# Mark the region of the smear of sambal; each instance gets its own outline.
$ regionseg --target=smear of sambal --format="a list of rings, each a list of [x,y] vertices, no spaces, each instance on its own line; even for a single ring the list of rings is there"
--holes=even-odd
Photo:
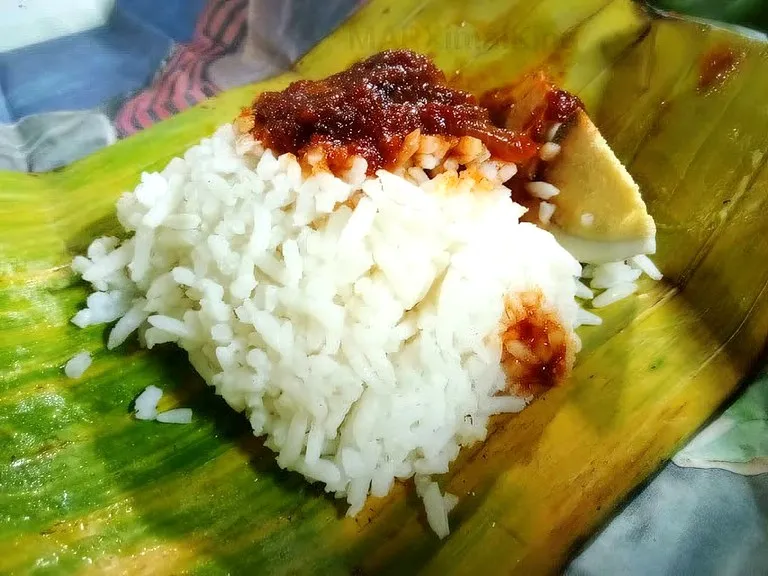
[[[508,387],[513,393],[524,396],[536,395],[560,383],[570,374],[575,358],[575,344],[557,316],[545,308],[543,295],[538,290],[517,295],[507,300],[501,329],[502,357],[501,361],[507,377]]]
[[[487,108],[492,119],[499,125],[518,132],[524,132],[540,144],[546,141],[545,135],[549,126],[554,123],[565,123],[572,119],[576,113],[585,107],[580,99],[574,95],[559,88],[540,71],[525,76],[516,83],[491,90],[480,96],[480,104]]]
[[[727,45],[721,45],[711,50],[705,54],[700,64],[698,89],[702,92],[709,92],[716,89],[726,81],[737,68],[741,61],[743,55]]]

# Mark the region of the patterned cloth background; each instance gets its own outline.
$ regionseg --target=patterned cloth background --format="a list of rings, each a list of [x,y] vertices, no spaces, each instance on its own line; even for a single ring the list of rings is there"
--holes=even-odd
[[[365,0],[88,0],[114,5],[104,26],[0,53],[0,170],[47,171],[69,163],[227,89],[279,73],[287,68],[356,9]],[[589,543],[566,571],[571,575],[715,575],[768,574],[768,439],[768,375],[763,375],[727,410],[686,447]],[[768,7],[765,0],[657,0],[660,7],[764,29],[768,27]],[[8,10],[32,8],[15,0],[3,9],[0,29],[16,16]]]
[[[271,76],[286,69],[361,4],[362,0],[218,0],[116,0],[105,26],[0,53],[0,169],[42,172],[64,165],[180,111],[220,91]],[[29,9],[21,1],[2,8],[4,17],[15,17],[8,11]]]

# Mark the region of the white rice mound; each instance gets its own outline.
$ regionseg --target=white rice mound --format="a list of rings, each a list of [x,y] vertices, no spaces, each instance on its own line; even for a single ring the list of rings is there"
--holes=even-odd
[[[118,199],[118,220],[132,235],[121,244],[116,238],[99,238],[72,267],[97,290],[73,321],[81,325],[118,320],[108,339],[112,349],[136,331],[147,348],[171,341],[187,351],[194,368],[235,410],[245,412],[256,435],[264,435],[279,465],[325,485],[326,491],[347,499],[350,517],[360,512],[368,495],[386,496],[395,480],[416,476],[431,523],[440,537],[447,535],[447,512],[455,503],[455,496],[442,496],[428,476],[446,472],[462,446],[484,439],[489,418],[493,413],[521,410],[528,399],[510,397],[501,359],[500,327],[505,315],[505,299],[535,289],[578,346],[573,329],[581,320],[575,292],[582,267],[547,232],[518,220],[525,210],[512,201],[495,170],[478,170],[496,180],[440,176],[407,180],[383,170],[366,179],[359,159],[345,181],[323,171],[305,176],[293,154],[277,156],[256,146],[242,155],[233,128],[227,124],[158,173],[144,174],[138,188]]]

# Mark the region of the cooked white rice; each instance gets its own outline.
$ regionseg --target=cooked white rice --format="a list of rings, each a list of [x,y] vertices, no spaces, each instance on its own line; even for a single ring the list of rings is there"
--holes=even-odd
[[[621,282],[610,287],[593,299],[592,302],[593,307],[600,308],[607,306],[625,298],[633,294],[637,291],[638,287],[634,282]]]
[[[545,201],[551,199],[559,194],[560,190],[552,184],[541,181],[534,181],[526,183],[525,188],[528,193],[535,198],[537,198]]]
[[[462,446],[484,439],[491,414],[522,410],[527,400],[511,395],[500,361],[505,302],[531,290],[542,294],[542,305],[557,318],[575,344],[574,325],[597,323],[594,316],[580,311],[575,299],[581,267],[547,232],[518,220],[524,211],[501,184],[515,169],[486,159],[459,179],[446,159],[440,174],[430,179],[424,171],[429,159],[397,176],[384,170],[367,179],[359,158],[344,180],[322,171],[307,175],[292,155],[275,156],[259,146],[237,141],[232,126],[225,126],[158,173],[144,174],[136,191],[122,195],[117,206],[119,221],[133,235],[121,243],[113,238],[98,239],[72,265],[97,290],[72,321],[81,326],[119,319],[109,334],[108,347],[113,349],[136,331],[146,347],[172,342],[186,350],[195,369],[236,410],[245,412],[256,435],[264,435],[280,466],[298,472],[349,502],[348,515],[359,513],[368,495],[386,496],[396,479],[418,478],[417,489],[424,499],[430,524],[441,537],[448,533],[447,512],[456,504],[453,495],[443,495],[428,476],[446,472]],[[191,412],[176,410],[157,415],[160,390],[150,386],[136,401],[136,418],[178,422],[191,419]],[[540,197],[550,198],[558,190],[545,183],[533,183]],[[579,296],[592,292],[580,284]]]
[[[440,491],[439,485],[435,482],[430,480],[428,476],[418,475],[415,478],[415,484],[417,493],[422,499],[424,503],[427,519],[430,526],[439,538],[445,538],[449,533],[448,512],[456,503],[447,493],[444,497]]]
[[[158,413],[155,419],[159,422],[163,423],[186,424],[192,423],[192,410],[188,408],[178,408]]]
[[[539,202],[539,207],[538,211],[539,221],[545,226],[549,224],[556,210],[556,206],[553,204],[545,201]]]
[[[67,362],[64,368],[65,374],[68,378],[76,379],[81,377],[86,370],[90,367],[92,360],[90,353],[86,352],[81,352],[76,355]]]
[[[162,412],[158,412],[157,406],[163,395],[163,390],[153,385],[149,385],[136,399],[134,405],[135,414],[136,419],[143,420],[155,420],[162,423],[187,424],[192,421],[192,410],[188,408],[178,408]]]
[[[154,420],[158,414],[157,406],[163,395],[162,389],[150,384],[136,399],[134,405],[135,417],[140,420]]]
[[[644,255],[639,255],[634,257],[630,261],[631,265],[637,268],[654,280],[657,281],[661,280],[663,277],[661,272],[648,256]]]
[[[550,141],[542,145],[539,154],[540,159],[544,161],[550,161],[557,157],[561,151],[561,147],[560,145]]]
[[[639,288],[637,281],[644,273],[653,280],[658,281],[662,279],[663,275],[647,255],[639,255],[625,261],[613,262],[597,265],[588,265],[583,268],[581,278],[591,280],[589,288],[581,282],[577,281],[577,297],[587,300],[591,300],[591,306],[595,308],[602,308],[626,298],[637,292]],[[579,313],[579,325],[597,325],[601,324],[599,317],[582,309]],[[596,296],[594,290],[602,291]]]

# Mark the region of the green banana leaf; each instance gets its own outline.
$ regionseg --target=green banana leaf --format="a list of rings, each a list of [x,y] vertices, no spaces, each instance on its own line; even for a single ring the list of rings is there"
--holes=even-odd
[[[653,5],[666,10],[676,11],[680,13],[753,28],[764,31],[768,31],[768,3],[764,0],[650,0]]]
[[[701,24],[656,17],[629,0],[540,1],[374,0],[298,63],[293,72],[269,82],[232,91],[60,171],[42,175],[0,174],[0,574],[211,574],[534,573],[556,572],[638,484],[654,472],[735,390],[760,359],[768,333],[768,170],[765,163],[768,134],[768,51],[765,44]],[[88,293],[67,266],[94,236],[119,231],[112,206],[120,193],[135,186],[141,171],[157,169],[235,114],[261,90],[278,88],[299,77],[321,77],[379,49],[402,46],[427,52],[461,85],[477,91],[506,83],[528,69],[544,67],[582,97],[599,127],[641,186],[659,230],[657,260],[667,280],[643,285],[640,294],[604,310],[605,325],[581,330],[584,347],[569,385],[550,391],[522,414],[494,419],[488,441],[464,451],[440,484],[462,499],[451,515],[452,535],[441,543],[429,530],[412,487],[399,484],[386,499],[372,499],[356,519],[343,518],[344,507],[295,475],[279,470],[271,454],[250,432],[246,420],[228,409],[189,368],[183,355],[171,349],[148,352],[133,344],[107,352],[103,326],[79,330],[68,322]],[[192,425],[178,426],[133,420],[131,401],[150,383],[166,389],[162,407],[191,406],[195,415]],[[701,65],[715,49],[737,54],[738,66],[727,78],[705,90],[700,85]],[[82,349],[94,354],[93,365],[80,380],[65,379],[62,364]]]

